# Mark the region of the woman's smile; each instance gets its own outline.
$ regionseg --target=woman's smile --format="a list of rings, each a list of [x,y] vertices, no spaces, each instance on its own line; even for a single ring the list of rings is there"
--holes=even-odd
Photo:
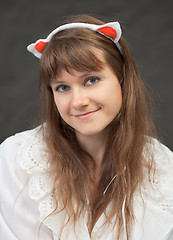
[[[80,120],[86,120],[93,116],[94,115],[96,115],[94,114],[102,108],[98,108],[100,109],[95,110],[80,114],[78,114],[72,115],[75,117]]]

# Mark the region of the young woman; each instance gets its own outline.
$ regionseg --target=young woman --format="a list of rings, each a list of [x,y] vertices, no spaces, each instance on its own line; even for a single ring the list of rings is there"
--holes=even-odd
[[[35,129],[23,132],[9,138],[1,145],[0,158],[0,196],[1,202],[0,231],[1,239],[6,240],[35,240],[39,239],[48,240],[52,239],[57,240],[87,240],[91,239],[108,240],[164,240],[173,239],[173,153],[158,141],[150,109],[150,101],[133,59],[125,41],[121,34],[121,29],[118,22],[108,23],[86,15],[80,15],[69,18],[48,35],[47,39],[41,39],[28,46],[28,50],[40,59],[40,83],[43,102],[43,123]]]

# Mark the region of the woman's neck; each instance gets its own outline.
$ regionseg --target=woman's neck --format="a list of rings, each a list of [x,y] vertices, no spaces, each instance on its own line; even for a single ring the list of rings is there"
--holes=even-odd
[[[93,159],[95,163],[95,166],[93,174],[94,174],[92,179],[89,179],[86,188],[87,195],[90,202],[93,202],[94,199],[96,194],[97,194],[98,186],[99,183],[102,175],[103,169],[103,159],[105,151],[107,140],[107,134],[104,132],[101,133],[93,136],[85,136],[79,133],[76,133],[76,138],[77,136],[78,141],[83,149],[89,154],[90,154]]]
[[[81,146],[86,152],[90,154],[95,162],[96,168],[100,168],[102,164],[102,161],[103,159],[106,146],[107,139],[105,133],[101,133],[93,136],[85,136],[79,133],[76,133],[77,138]]]

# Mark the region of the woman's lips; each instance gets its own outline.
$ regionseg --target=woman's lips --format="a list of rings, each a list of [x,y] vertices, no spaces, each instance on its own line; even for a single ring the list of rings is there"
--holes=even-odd
[[[78,114],[74,115],[75,117],[81,120],[85,120],[89,118],[95,114],[100,108],[99,109],[85,113],[81,114]]]

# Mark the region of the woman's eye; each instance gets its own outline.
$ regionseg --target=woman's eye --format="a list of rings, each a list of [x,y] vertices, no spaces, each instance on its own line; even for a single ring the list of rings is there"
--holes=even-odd
[[[59,85],[61,86],[57,86],[55,89],[56,91],[61,92],[68,91],[69,90],[69,86],[63,85]]]
[[[86,84],[84,85],[90,86],[88,85],[92,85],[98,82],[99,80],[99,78],[97,77],[92,77],[86,80]]]

